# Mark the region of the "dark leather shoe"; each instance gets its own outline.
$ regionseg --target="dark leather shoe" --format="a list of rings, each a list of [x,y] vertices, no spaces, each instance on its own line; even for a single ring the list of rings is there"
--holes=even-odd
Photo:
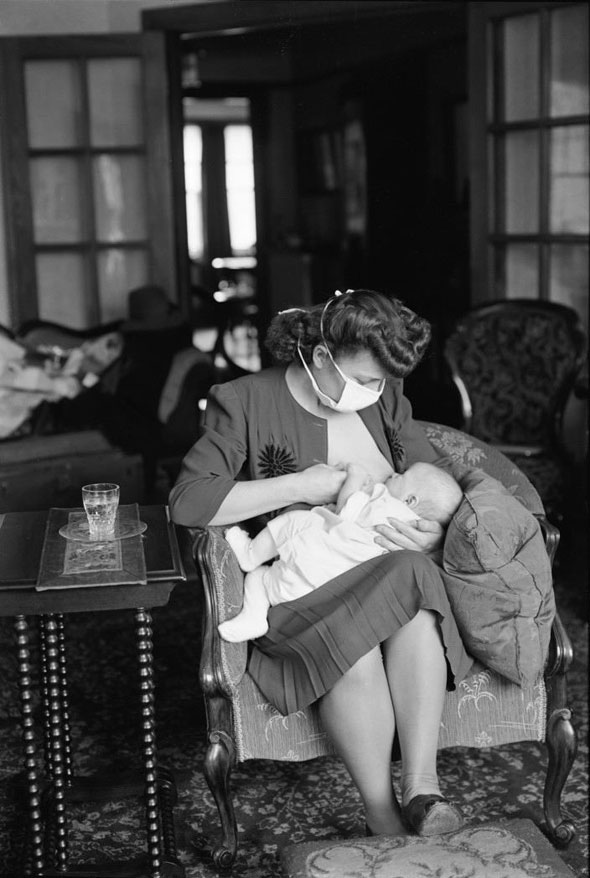
[[[459,830],[464,824],[464,818],[459,809],[442,796],[434,794],[420,794],[411,799],[406,806],[402,808],[402,815],[407,827],[421,836],[431,836],[449,833]]]

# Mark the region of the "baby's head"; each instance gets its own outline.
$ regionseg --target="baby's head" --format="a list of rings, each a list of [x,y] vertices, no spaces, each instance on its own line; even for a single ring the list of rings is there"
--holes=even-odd
[[[394,474],[386,481],[386,487],[391,495],[402,501],[421,517],[437,521],[444,526],[448,524],[461,502],[463,493],[459,485],[453,477],[445,471],[431,464],[419,462],[412,465],[402,474]]]

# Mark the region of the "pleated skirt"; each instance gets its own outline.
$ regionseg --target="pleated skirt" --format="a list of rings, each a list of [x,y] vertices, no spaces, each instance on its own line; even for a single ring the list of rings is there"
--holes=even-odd
[[[265,697],[284,715],[300,710],[320,698],[362,657],[412,620],[420,608],[436,612],[447,665],[447,688],[452,689],[464,678],[473,662],[463,645],[446,594],[439,568],[428,556],[418,552],[402,550],[367,561],[326,583],[303,597],[272,607],[268,614],[269,632],[251,643],[248,669]]]

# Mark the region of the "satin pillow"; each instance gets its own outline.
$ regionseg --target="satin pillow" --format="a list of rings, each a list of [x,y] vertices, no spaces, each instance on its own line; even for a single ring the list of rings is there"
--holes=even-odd
[[[520,685],[532,685],[542,673],[547,656],[551,626],[555,611],[551,567],[538,521],[501,483],[475,469],[461,479],[464,497],[447,530],[443,551],[443,577],[450,603],[466,649],[489,668]]]

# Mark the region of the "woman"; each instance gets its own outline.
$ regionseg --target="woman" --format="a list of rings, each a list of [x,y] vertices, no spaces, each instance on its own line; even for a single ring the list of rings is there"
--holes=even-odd
[[[318,700],[322,723],[354,780],[364,803],[368,833],[405,834],[407,827],[425,836],[452,831],[462,826],[462,814],[441,795],[436,772],[437,744],[445,691],[464,677],[473,661],[465,651],[452,616],[438,568],[430,556],[442,547],[444,529],[437,522],[421,519],[413,524],[391,520],[391,527],[379,526],[378,544],[389,551],[333,579],[308,595],[270,609],[268,633],[252,643],[248,669],[267,698],[285,715]],[[265,343],[279,366],[211,389],[203,436],[188,453],[169,499],[173,520],[185,526],[230,525],[297,505],[313,506],[334,502],[346,476],[346,464],[358,463],[379,483],[417,461],[436,462],[438,456],[418,424],[412,420],[411,406],[402,393],[402,380],[416,367],[430,340],[430,326],[401,303],[378,292],[358,290],[332,296],[323,306],[281,312],[272,322]],[[390,762],[396,730],[402,757],[401,807],[392,788]]]

